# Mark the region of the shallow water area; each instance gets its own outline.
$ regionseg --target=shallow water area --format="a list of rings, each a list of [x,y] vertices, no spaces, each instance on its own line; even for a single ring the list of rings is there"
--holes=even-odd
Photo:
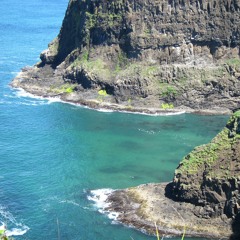
[[[0,137],[0,222],[6,223],[8,229],[13,235],[14,239],[60,239],[80,240],[93,239],[105,240],[110,239],[133,239],[137,240],[156,239],[142,233],[112,222],[113,220],[98,212],[99,207],[88,199],[89,191],[106,188],[113,189],[124,188],[150,182],[163,182],[172,180],[174,170],[183,156],[196,146],[209,141],[226,123],[228,116],[201,116],[186,114],[174,116],[151,116],[125,113],[96,111],[78,106],[58,102],[58,99],[48,99],[36,98],[24,92],[10,88],[8,84],[21,68],[27,65],[32,65],[38,61],[40,52],[46,48],[48,43],[58,34],[68,2],[67,0],[41,0],[29,1],[2,0],[0,6]]]

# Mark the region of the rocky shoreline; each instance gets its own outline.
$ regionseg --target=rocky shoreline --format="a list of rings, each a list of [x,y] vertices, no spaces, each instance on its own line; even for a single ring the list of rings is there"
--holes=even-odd
[[[151,97],[147,98],[142,101],[136,100],[130,101],[124,101],[117,103],[114,96],[108,95],[101,97],[96,89],[86,89],[88,90],[81,89],[76,91],[66,92],[66,86],[70,88],[75,88],[76,85],[66,83],[62,78],[61,73],[57,74],[53,79],[52,74],[53,69],[50,66],[40,69],[36,66],[23,68],[22,70],[13,80],[10,84],[11,87],[18,89],[22,89],[35,96],[46,98],[57,98],[64,102],[79,105],[93,109],[101,110],[143,114],[152,115],[173,115],[185,113],[190,113],[206,115],[230,115],[233,111],[231,109],[219,107],[216,106],[211,108],[200,108],[194,109],[186,106],[182,106],[171,108],[161,108],[157,100]],[[53,90],[53,85],[55,86]]]
[[[109,205],[102,210],[106,213],[113,212],[117,214],[117,221],[127,226],[134,228],[151,235],[155,235],[156,231],[155,224],[156,223],[160,237],[182,236],[184,232],[186,237],[198,237],[216,239],[228,239],[232,232],[231,229],[231,220],[226,217],[210,218],[200,218],[197,216],[197,212],[201,211],[201,206],[196,206],[190,203],[178,202],[167,197],[168,185],[170,185],[166,183],[156,184],[152,183],[122,190],[117,190],[109,195],[106,201]]]

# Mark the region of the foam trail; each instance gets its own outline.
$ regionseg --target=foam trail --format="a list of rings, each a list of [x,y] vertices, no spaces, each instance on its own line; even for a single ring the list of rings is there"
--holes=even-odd
[[[13,215],[2,206],[0,206],[0,218],[2,221],[2,228],[5,225],[9,224],[9,225],[13,226],[10,230],[6,230],[5,232],[6,236],[17,236],[25,234],[30,228],[27,226],[17,221]]]
[[[35,100],[34,105],[50,104],[56,102],[63,102],[59,99],[61,98],[55,97],[43,97],[34,95],[28,92],[21,88],[17,89],[15,90],[17,90],[15,94],[16,97],[19,98],[25,98],[38,99],[38,101],[37,103]]]
[[[108,109],[100,108],[95,110],[98,110],[96,111],[102,112],[111,113],[115,111]]]
[[[30,229],[26,226],[22,226],[22,228],[13,228],[10,230],[8,230],[4,233],[6,233],[6,236],[16,236],[23,235]]]
[[[133,112],[129,111],[109,109],[101,108],[97,109],[82,105],[77,103],[73,103],[66,101],[61,100],[59,97],[46,97],[36,96],[32,94],[27,92],[23,89],[22,88],[18,88],[16,93],[17,97],[33,98],[38,99],[45,101],[47,100],[47,104],[50,104],[56,102],[60,102],[82,107],[89,109],[96,110],[102,112],[110,113],[113,112],[118,112],[130,114],[137,114],[151,116],[168,116],[185,114],[187,112],[185,111],[161,112],[155,113],[137,112]]]
[[[107,215],[109,219],[116,221],[119,215],[117,212],[115,212],[107,210],[107,208],[111,205],[109,204],[111,203],[107,202],[107,198],[115,191],[112,189],[97,189],[99,190],[94,190],[90,191],[90,195],[86,198],[89,198],[87,199],[94,202],[95,208],[96,206],[99,212]]]
[[[39,97],[32,94],[28,92],[21,88],[18,88],[16,92],[16,97],[20,98],[24,97],[22,98],[29,98],[40,99],[44,99],[43,97]]]

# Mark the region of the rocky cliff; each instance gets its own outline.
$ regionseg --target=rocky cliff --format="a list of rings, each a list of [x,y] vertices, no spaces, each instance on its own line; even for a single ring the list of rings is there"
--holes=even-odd
[[[70,0],[68,7],[59,35],[40,56],[41,62],[32,68],[25,69],[11,84],[16,87],[22,87],[35,94],[47,96],[60,96],[65,100],[89,104],[105,105],[118,103],[126,107],[163,108],[204,109],[226,109],[231,110],[240,107],[240,13],[240,0],[206,0],[108,0]],[[107,91],[105,95],[99,98],[99,90]]]
[[[196,148],[182,160],[175,172],[175,176],[172,186],[172,198],[179,201],[189,202],[202,207],[200,212],[196,211],[196,215],[207,218],[220,216],[224,214],[228,217],[235,217],[240,211],[240,130],[240,110],[231,117],[226,126],[210,143]]]

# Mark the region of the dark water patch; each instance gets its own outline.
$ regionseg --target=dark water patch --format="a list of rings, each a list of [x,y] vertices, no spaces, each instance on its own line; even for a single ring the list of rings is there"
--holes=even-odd
[[[137,151],[141,150],[143,146],[141,146],[143,145],[134,141],[123,141],[125,142],[121,142],[118,146],[124,149],[124,151]]]

